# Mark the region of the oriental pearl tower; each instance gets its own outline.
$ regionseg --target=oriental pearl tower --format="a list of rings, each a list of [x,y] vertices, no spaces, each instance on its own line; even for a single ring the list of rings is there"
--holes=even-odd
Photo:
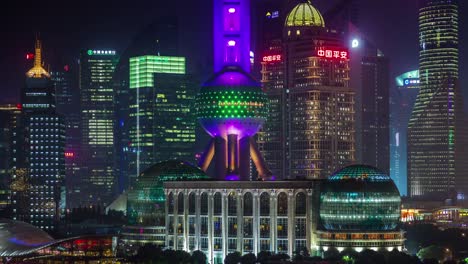
[[[214,76],[204,83],[196,99],[198,120],[211,138],[210,142],[200,161],[199,165],[205,172],[214,159],[216,178],[223,180],[250,180],[250,160],[252,159],[258,172],[259,179],[266,180],[274,179],[267,168],[263,158],[257,147],[254,137],[265,121],[267,116],[267,96],[262,90],[260,84],[250,76],[250,5],[249,0],[214,0]]]

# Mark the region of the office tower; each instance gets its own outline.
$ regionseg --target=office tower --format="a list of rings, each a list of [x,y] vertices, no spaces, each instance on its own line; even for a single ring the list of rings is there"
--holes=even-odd
[[[65,130],[63,119],[56,111],[54,86],[49,73],[42,67],[41,48],[41,43],[38,39],[36,43],[34,65],[26,74],[26,84],[21,94],[21,104],[22,110],[17,131],[15,137],[16,143],[13,163],[12,184],[11,182],[13,213],[13,219],[28,222],[43,229],[51,231],[55,228],[65,208],[65,202],[63,198],[65,194],[64,182],[65,170],[64,152]]]
[[[82,147],[81,154],[83,175],[80,187],[82,203],[87,204],[101,204],[106,205],[110,203],[116,191],[116,165],[114,139],[115,106],[114,103],[114,90],[112,84],[112,77],[118,60],[118,56],[114,50],[85,50],[81,52],[79,78],[80,82],[81,110]]]
[[[78,67],[68,64],[67,64],[60,68],[50,72],[51,78],[55,86],[55,92],[57,111],[59,113],[63,116],[65,123],[65,130],[66,134],[65,143],[65,182],[67,193],[67,208],[74,208],[79,207],[79,196],[81,195],[80,190],[80,170],[81,162],[80,164],[81,130],[80,125],[81,121],[80,108],[80,96],[78,86]]]
[[[390,162],[389,141],[390,139],[389,130],[389,60],[382,52],[378,51],[376,53],[362,58],[361,67],[362,81],[361,85],[362,93],[362,111],[361,116],[362,126],[361,153],[362,163],[376,167],[380,169],[387,174],[389,174],[390,168]]]
[[[0,106],[0,157],[2,157],[0,164],[0,212],[7,207],[10,203],[10,189],[11,173],[13,158],[13,151],[14,135],[17,125],[17,119],[21,112],[21,107],[19,103],[18,105],[12,104],[4,104]]]
[[[412,111],[415,102],[419,91],[419,87],[420,83],[418,70],[414,70],[400,75],[395,79],[397,85],[390,89],[390,175],[398,188],[401,195],[407,195],[407,134],[408,124]]]
[[[285,178],[293,178],[297,177],[316,178],[324,177],[355,161],[354,92],[349,86],[349,53],[338,33],[325,27],[325,22],[319,11],[309,3],[300,3],[290,11],[286,18],[281,41],[274,42],[264,51],[262,59],[262,84],[269,98],[270,108],[266,125],[258,136],[259,147],[274,175],[280,175]]]
[[[133,39],[131,43],[126,50],[122,52],[112,80],[115,94],[115,104],[116,124],[114,134],[114,138],[116,149],[116,156],[118,167],[118,189],[119,193],[128,189],[130,173],[129,170],[129,163],[134,153],[130,151],[129,145],[130,143],[129,133],[131,128],[129,123],[130,97],[130,92],[135,90],[129,88],[130,58],[151,55],[180,56],[178,41],[178,22],[176,17],[164,17],[158,16],[152,23],[142,29]],[[137,173],[133,172],[134,177]]]
[[[459,199],[466,195],[467,177],[466,134],[466,123],[463,125],[463,110],[461,93],[458,81],[458,61],[459,57],[458,44],[458,2],[454,0],[426,0],[419,11],[419,54],[420,90],[409,122],[408,133],[408,191],[410,196],[426,196],[449,197],[453,198],[458,194]]]
[[[196,86],[186,73],[186,61],[184,57],[148,55],[130,58],[130,73],[129,82],[130,86],[129,99],[129,117],[127,123],[129,130],[129,175],[131,184],[141,172],[158,161],[173,159],[193,160],[193,149],[195,141],[195,128],[196,124],[194,109]]]

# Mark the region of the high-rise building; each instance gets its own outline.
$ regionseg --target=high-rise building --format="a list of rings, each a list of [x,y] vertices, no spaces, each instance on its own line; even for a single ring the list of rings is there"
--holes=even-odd
[[[378,51],[374,54],[363,57],[361,62],[362,72],[361,83],[362,101],[361,126],[362,130],[361,149],[361,163],[370,165],[378,168],[388,174],[390,170],[389,143],[390,138],[389,131],[389,62],[388,58],[384,56],[382,52]]]
[[[81,126],[82,134],[81,159],[83,164],[82,168],[82,181],[80,184],[80,196],[83,200],[79,203],[90,204],[101,204],[106,205],[110,203],[116,191],[116,167],[114,132],[115,118],[114,91],[112,83],[112,79],[115,68],[119,58],[115,50],[84,50],[81,54],[80,62],[79,81],[81,100]]]
[[[414,104],[416,100],[419,90],[419,70],[409,71],[396,77],[396,87],[392,87],[390,90],[390,175],[398,188],[401,195],[407,195],[407,134],[408,124]]]
[[[462,96],[458,82],[458,63],[459,59],[458,42],[458,0],[426,0],[419,11],[419,33],[420,51],[419,55],[420,89],[409,123],[408,132],[408,191],[410,196],[432,196],[455,197],[457,193],[461,199],[466,194],[468,179],[467,168],[466,131],[463,114]]]
[[[129,130],[129,175],[131,184],[141,172],[158,161],[162,161],[174,158],[188,160],[193,160],[193,149],[195,141],[195,133],[196,121],[194,113],[196,86],[186,74],[186,62],[184,57],[148,55],[130,58],[129,97],[129,117],[127,123]]]
[[[12,104],[4,104],[0,106],[0,157],[2,157],[0,164],[0,211],[6,208],[10,203],[10,189],[11,173],[13,158],[12,160],[13,148],[13,143],[14,133],[16,132],[17,124],[17,119],[21,112],[21,108],[19,104],[18,105]]]
[[[262,84],[269,98],[270,108],[267,122],[258,136],[259,148],[274,175],[280,175],[286,178],[304,177],[309,178],[322,178],[355,161],[354,92],[349,86],[349,53],[338,32],[326,28],[323,18],[319,11],[306,1],[293,8],[286,17],[282,40],[273,42],[264,52],[262,59]]]
[[[65,166],[64,156],[65,129],[63,119],[56,111],[55,96],[55,89],[49,73],[42,67],[41,48],[41,43],[38,39],[36,43],[34,67],[26,73],[26,83],[21,95],[21,102],[22,110],[17,131],[14,136],[15,144],[15,151],[13,155],[13,167],[11,187],[12,191],[13,219],[24,221],[49,231],[53,230],[65,208],[65,190],[64,186]]]
[[[80,162],[81,132],[80,97],[77,76],[78,75],[77,68],[69,64],[67,64],[61,69],[50,72],[51,78],[55,86],[55,92],[57,111],[64,117],[66,131],[65,148],[65,182],[67,193],[67,208],[75,208],[79,206],[79,204],[75,202],[79,201],[80,191],[80,169],[81,164]]]

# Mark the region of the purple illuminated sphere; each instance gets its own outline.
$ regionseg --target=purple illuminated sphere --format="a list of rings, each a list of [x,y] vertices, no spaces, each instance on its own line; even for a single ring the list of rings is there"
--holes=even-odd
[[[225,138],[230,134],[236,134],[239,140],[246,136],[252,136],[256,134],[266,119],[268,111],[267,104],[268,100],[266,95],[262,90],[260,84],[254,80],[251,76],[238,67],[226,67],[205,83],[197,97],[197,112],[198,120],[206,131],[213,137],[220,136]]]

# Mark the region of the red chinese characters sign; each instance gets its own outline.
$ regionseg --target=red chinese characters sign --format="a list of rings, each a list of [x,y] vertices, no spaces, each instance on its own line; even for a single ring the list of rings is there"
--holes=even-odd
[[[317,52],[317,56],[320,57],[336,59],[349,59],[349,54],[347,51],[343,50],[324,49],[318,49]]]
[[[263,62],[278,62],[282,60],[282,56],[278,54],[279,55],[268,55],[263,57]]]

